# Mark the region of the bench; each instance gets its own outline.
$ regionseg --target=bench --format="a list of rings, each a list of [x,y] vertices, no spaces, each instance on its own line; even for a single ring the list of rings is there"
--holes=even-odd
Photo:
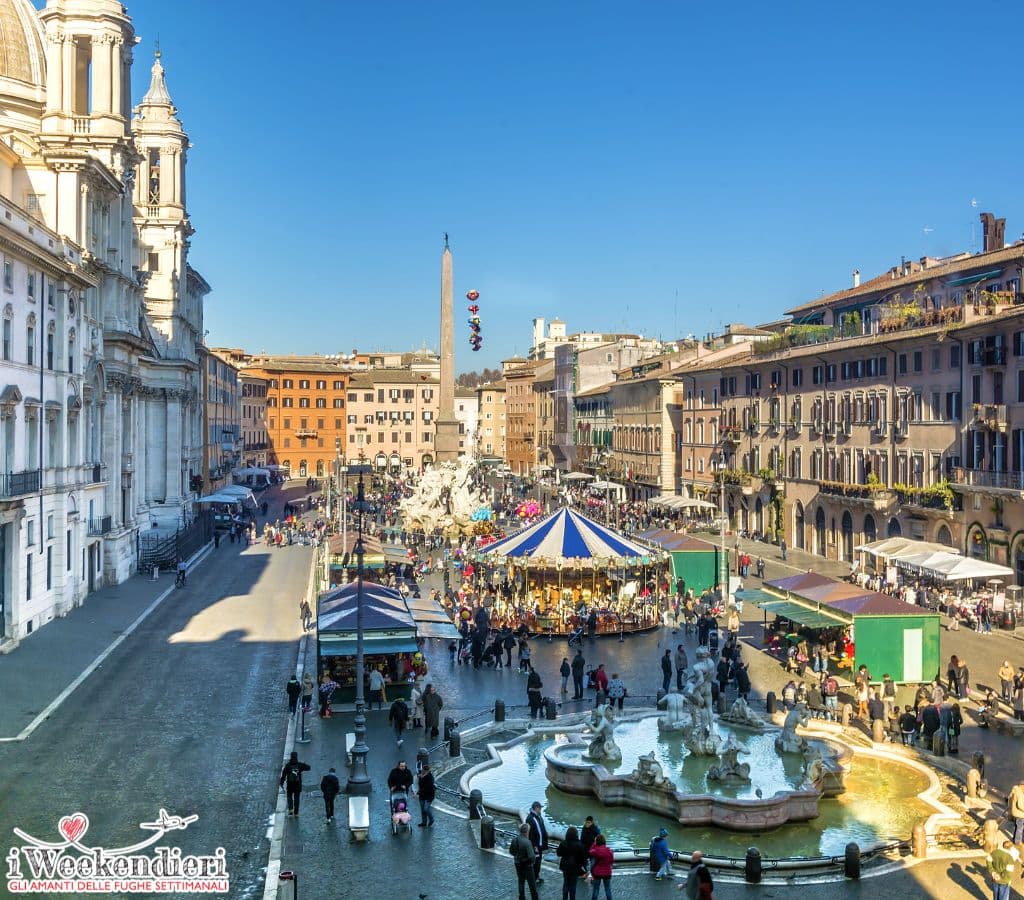
[[[368,798],[363,796],[354,796],[348,798],[349,816],[349,828],[354,840],[362,842],[367,840],[369,825],[369,819]]]
[[[352,749],[355,743],[355,735],[353,731],[345,734],[345,752],[348,765],[351,766],[352,762]]]
[[[1000,716],[988,716],[989,725],[992,730],[999,734],[1017,738],[1024,736],[1024,721],[1020,721],[1015,719],[999,715]]]

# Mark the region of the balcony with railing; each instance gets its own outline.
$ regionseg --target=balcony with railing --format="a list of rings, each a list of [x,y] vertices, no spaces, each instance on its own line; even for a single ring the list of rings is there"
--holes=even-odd
[[[1001,492],[1010,492],[1024,494],[1024,472],[1018,471],[995,471],[958,467],[953,469],[952,473],[951,488],[956,489]]]
[[[88,536],[102,536],[108,534],[112,529],[112,516],[107,516],[89,520],[88,527]]]
[[[984,428],[992,431],[1005,432],[1008,426],[1008,412],[1006,404],[974,404],[972,409],[974,418],[971,423],[971,427]]]
[[[315,438],[319,435],[317,429],[300,428],[295,431],[296,438]]]
[[[739,444],[741,440],[741,429],[737,426],[728,426],[720,432],[720,442],[728,444]]]
[[[36,493],[40,490],[41,482],[41,470],[36,469],[13,473],[0,474],[0,497],[11,498]]]

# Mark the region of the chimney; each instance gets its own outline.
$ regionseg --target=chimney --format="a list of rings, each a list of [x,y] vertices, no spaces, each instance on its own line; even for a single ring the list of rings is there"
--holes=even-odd
[[[856,288],[860,286],[860,273],[858,269],[854,269],[852,274],[853,282],[853,288]]]

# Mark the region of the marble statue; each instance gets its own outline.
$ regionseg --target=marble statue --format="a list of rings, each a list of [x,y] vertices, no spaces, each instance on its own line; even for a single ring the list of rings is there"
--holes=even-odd
[[[806,740],[796,733],[797,726],[807,726],[809,719],[806,703],[798,703],[787,714],[784,721],[782,733],[775,740],[775,746],[778,753],[787,752],[802,753],[806,747]]]
[[[678,731],[683,730],[686,724],[687,712],[687,701],[674,687],[658,701],[657,708],[666,710],[658,719],[658,725],[659,731]]]
[[[744,698],[738,697],[728,711],[720,716],[722,721],[743,726],[751,729],[762,730],[766,727],[766,722],[754,713]]]
[[[408,527],[430,533],[439,528],[447,534],[470,534],[473,527],[473,514],[488,503],[485,489],[475,489],[473,485],[473,474],[474,462],[470,456],[463,456],[455,463],[441,463],[426,471],[418,481],[411,496],[402,500],[401,509],[403,521]]]
[[[806,744],[804,751],[805,767],[807,778],[819,792],[827,796],[835,796],[845,791],[845,777],[846,771],[834,754],[827,753],[823,747],[815,742]]]
[[[750,764],[738,762],[738,754],[748,752],[745,746],[730,736],[723,746],[719,755],[719,762],[709,767],[707,777],[710,780],[734,782],[750,782]]]
[[[621,751],[614,739],[614,714],[610,703],[596,707],[590,726],[592,738],[585,756],[593,760],[600,760],[619,761],[622,757]]]
[[[696,654],[696,660],[691,669],[683,691],[683,696],[686,700],[690,721],[683,731],[683,743],[695,755],[717,756],[721,748],[721,740],[714,727],[712,682],[715,680],[716,666],[706,647],[699,647]]]
[[[672,787],[671,783],[665,778],[662,766],[655,758],[655,754],[652,750],[649,754],[639,756],[636,769],[631,773],[630,777],[641,785],[658,788]]]

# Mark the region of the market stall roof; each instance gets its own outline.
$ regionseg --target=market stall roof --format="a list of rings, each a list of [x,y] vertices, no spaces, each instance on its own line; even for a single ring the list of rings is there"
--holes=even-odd
[[[451,619],[439,602],[428,597],[407,597],[404,601],[416,625],[418,636],[429,638],[441,638],[455,640],[461,636],[452,623]]]
[[[414,630],[415,626],[412,616],[407,609],[394,607],[377,601],[364,595],[363,604],[363,631],[377,631]],[[354,632],[356,628],[357,611],[354,597],[327,610],[321,609],[317,618],[318,632],[321,636],[339,632]]]
[[[591,480],[595,477],[590,474],[582,472],[571,472],[561,477],[563,481],[578,481]]]
[[[663,529],[659,529],[656,536],[649,536],[650,532],[641,533],[640,537],[667,550],[675,552],[700,551],[706,552],[718,549],[714,545],[706,541],[687,535]]]
[[[868,544],[856,546],[855,550],[865,552],[875,556],[883,556],[892,559],[907,557],[926,552],[945,552],[953,554],[960,553],[956,549],[942,544],[901,537],[892,537],[875,541]]]
[[[743,601],[752,603],[770,613],[811,628],[823,628],[848,625],[848,620],[833,611],[813,608],[794,601],[786,600],[763,590],[755,589],[736,592],[735,596]]]
[[[481,554],[485,559],[497,560],[509,557],[531,559],[604,559],[650,557],[649,550],[571,509],[563,508],[508,537],[487,546]]]
[[[870,592],[863,595],[836,599],[829,601],[828,605],[834,609],[841,610],[855,616],[867,616],[871,615],[884,616],[892,615],[937,616],[938,614],[916,605],[907,603],[887,594],[874,592]]]
[[[269,476],[269,469],[261,467],[240,467],[232,470],[232,475],[246,477],[244,476],[259,475]]]
[[[242,503],[242,498],[236,495],[231,495],[218,492],[204,497],[197,498],[195,502],[200,504],[219,503]]]
[[[411,637],[391,636],[374,638],[364,636],[364,653],[368,655],[399,653],[415,653],[419,649],[415,639]],[[356,638],[344,638],[322,641],[320,645],[320,656],[356,656]]]
[[[1011,568],[981,560],[950,555],[948,559],[936,564],[932,564],[921,570],[925,572],[931,572],[937,577],[946,581],[985,579],[1012,576],[1015,572]]]
[[[602,481],[594,481],[590,486],[591,489],[602,491],[614,490],[621,491],[625,491],[625,486],[619,483],[601,480]]]
[[[792,592],[797,592],[803,588],[809,588],[827,584],[835,584],[834,580],[818,573],[808,572],[766,582],[766,586],[780,590]]]

